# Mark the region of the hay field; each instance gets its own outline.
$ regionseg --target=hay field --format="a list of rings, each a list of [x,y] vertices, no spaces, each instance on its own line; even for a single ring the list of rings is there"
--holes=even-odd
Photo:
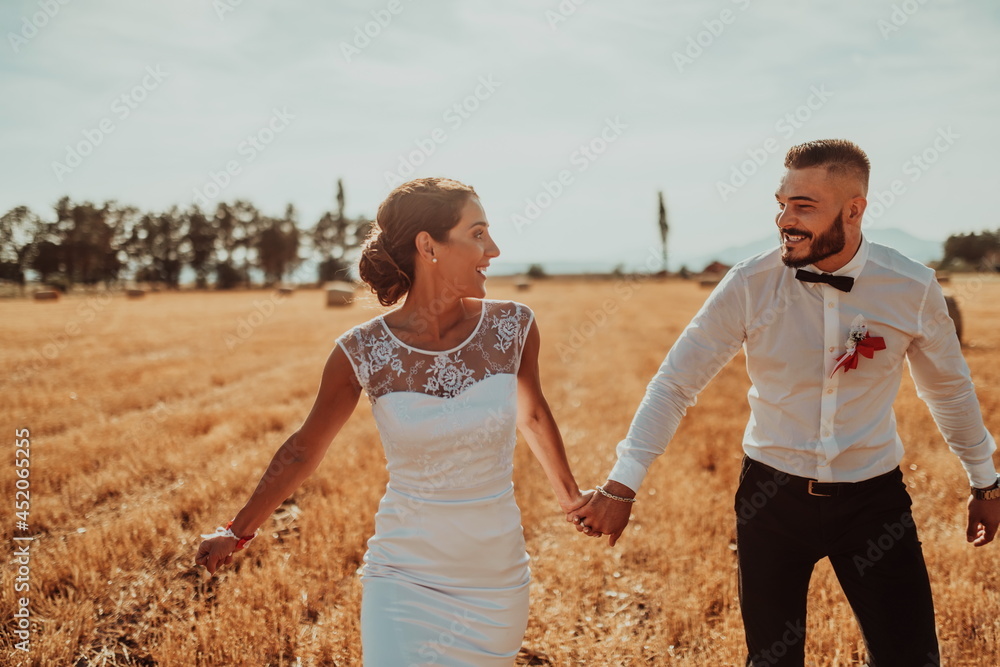
[[[0,301],[0,413],[4,431],[2,536],[8,554],[15,544],[15,429],[30,429],[30,592],[14,593],[17,566],[3,568],[0,578],[0,662],[15,665],[359,665],[359,567],[387,475],[370,410],[365,398],[318,470],[262,529],[260,537],[214,580],[192,564],[199,537],[232,516],[245,500],[275,449],[306,415],[335,336],[380,311],[370,297],[347,309],[326,309],[319,291],[302,291],[275,303],[268,291],[227,294],[155,293],[134,301],[117,294],[65,298],[56,303]],[[515,481],[533,571],[531,616],[520,665],[740,665],[744,657],[735,578],[733,495],[741,456],[739,441],[747,418],[745,373],[740,355],[709,386],[648,478],[630,526],[617,548],[578,535],[565,521],[523,441],[518,446]],[[543,337],[542,379],[582,486],[602,482],[648,381],[668,348],[709,292],[691,283],[551,280],[520,293],[502,279],[490,279],[490,297],[523,300],[535,310]],[[908,454],[904,463],[934,588],[945,665],[1000,665],[1000,543],[976,550],[964,543],[966,480],[906,377],[896,409]],[[969,360],[990,431],[1000,436],[1000,282],[969,278],[953,284],[964,310]],[[813,576],[808,623],[809,665],[860,665],[861,639],[843,595],[824,561]],[[29,595],[32,624],[31,653],[15,650],[12,619],[20,595]]]

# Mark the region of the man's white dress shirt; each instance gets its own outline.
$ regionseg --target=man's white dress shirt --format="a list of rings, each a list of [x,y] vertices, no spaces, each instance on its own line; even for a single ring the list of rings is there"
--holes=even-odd
[[[856,279],[849,294],[823,283],[806,283],[795,279],[796,270],[782,264],[779,248],[743,261],[730,270],[673,346],[648,388],[625,439],[617,447],[618,461],[608,477],[638,491],[652,461],[664,451],[687,408],[695,403],[697,395],[743,346],[752,385],[748,393],[751,415],[743,437],[743,449],[750,458],[791,474],[826,482],[855,482],[889,472],[899,464],[903,453],[892,406],[900,385],[904,359],[908,362],[919,396],[925,401],[951,450],[960,458],[973,486],[988,487],[997,479],[991,456],[997,445],[985,428],[966,362],[933,270],[890,248],[863,240],[856,255],[834,274]],[[852,323],[858,314],[865,318],[870,336],[884,338],[887,347],[870,359],[860,356],[856,370],[831,372],[844,351]],[[820,273],[813,265],[804,269]]]

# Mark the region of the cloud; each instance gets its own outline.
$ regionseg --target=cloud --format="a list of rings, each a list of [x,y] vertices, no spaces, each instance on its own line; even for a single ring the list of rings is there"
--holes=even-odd
[[[1000,10],[987,3],[927,3],[886,37],[878,21],[892,19],[893,4],[857,0],[819,5],[759,2],[582,4],[555,23],[549,13],[568,3],[420,3],[402,0],[388,19],[389,3],[296,0],[278,5],[242,2],[219,18],[210,2],[195,0],[148,4],[97,0],[69,3],[20,51],[0,58],[0,84],[13,101],[0,119],[0,140],[15,158],[0,165],[0,210],[25,202],[43,214],[60,195],[91,199],[115,198],[149,209],[190,202],[192,190],[238,154],[240,143],[264,126],[277,107],[295,115],[294,122],[226,187],[223,198],[248,197],[263,209],[279,212],[289,200],[299,208],[304,226],[330,207],[334,180],[345,178],[349,212],[372,214],[388,188],[385,175],[439,127],[447,134],[416,170],[416,175],[463,175],[495,199],[483,203],[499,225],[563,168],[579,145],[592,139],[607,118],[619,117],[629,126],[618,143],[576,179],[528,236],[509,234],[507,255],[541,260],[550,255],[600,256],[638,251],[655,232],[655,191],[666,190],[677,244],[694,243],[706,229],[737,242],[757,238],[770,223],[771,193],[781,169],[781,155],[791,144],[828,135],[855,138],[873,157],[873,183],[887,183],[946,126],[963,136],[884,217],[884,224],[904,223],[919,235],[937,239],[993,215],[981,198],[959,195],[990,173],[997,138]],[[170,75],[71,175],[58,182],[50,165],[110,112],[111,104],[141,81],[146,67],[159,65]],[[728,201],[720,198],[716,185],[770,137],[780,147]],[[475,92],[481,77],[492,77],[501,85],[455,125],[445,114]],[[818,85],[833,95],[789,133],[776,127],[782,117],[798,113]],[[38,7],[31,1],[0,7],[0,24],[13,31]],[[701,47],[697,57],[680,72],[673,58],[693,41]],[[621,234],[610,243],[599,232],[611,223]],[[724,9],[735,18],[718,31]],[[345,43],[360,51],[345,58]]]

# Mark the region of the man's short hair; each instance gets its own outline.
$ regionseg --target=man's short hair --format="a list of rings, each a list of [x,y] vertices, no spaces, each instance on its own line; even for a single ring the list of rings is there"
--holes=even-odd
[[[808,142],[791,147],[785,157],[784,166],[788,169],[801,169],[813,167],[826,167],[829,173],[854,177],[863,187],[862,194],[867,195],[870,170],[870,162],[864,151],[853,142],[843,139],[827,139]]]

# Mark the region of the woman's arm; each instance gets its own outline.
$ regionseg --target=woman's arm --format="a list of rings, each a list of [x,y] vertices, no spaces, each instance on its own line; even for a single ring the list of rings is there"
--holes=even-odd
[[[361,392],[350,363],[342,349],[338,346],[332,352],[326,363],[315,402],[303,425],[287,439],[276,452],[250,498],[234,519],[231,529],[234,534],[241,536],[253,534],[284,500],[288,498],[319,465],[333,439],[349,418],[356,406]],[[201,542],[195,562],[203,565],[213,574],[219,566],[230,563],[236,541],[227,537],[214,537]]]
[[[564,512],[570,512],[586,503],[590,494],[581,493],[571,471],[561,436],[541,388],[538,363],[538,355],[540,347],[540,336],[536,323],[532,321],[523,350],[518,376],[518,427],[544,471]]]

